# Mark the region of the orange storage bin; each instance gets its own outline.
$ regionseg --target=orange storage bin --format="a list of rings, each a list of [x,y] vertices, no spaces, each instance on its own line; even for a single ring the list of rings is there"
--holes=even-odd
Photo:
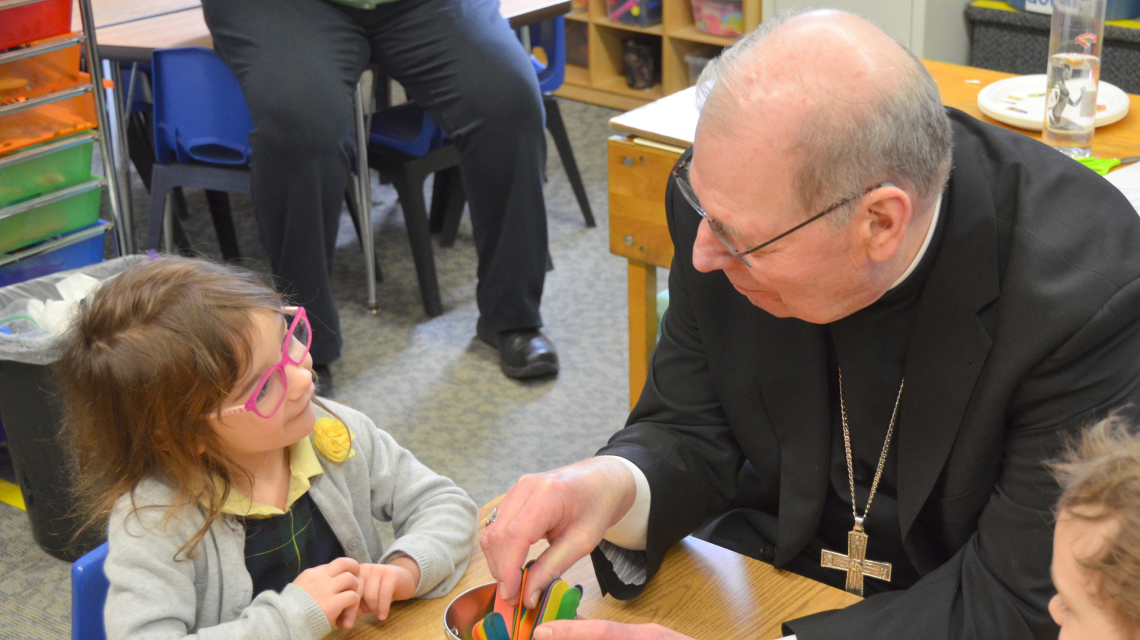
[[[0,10],[0,51],[9,48],[67,33],[71,30],[72,0],[39,0],[41,1],[6,9]]]
[[[0,106],[14,103],[58,90],[81,85],[86,79],[79,73],[80,45],[77,43],[64,48],[42,53],[0,64]]]
[[[0,155],[90,129],[96,128],[98,124],[93,94],[89,92],[77,96],[18,111],[0,116]],[[79,75],[86,83],[86,74]]]

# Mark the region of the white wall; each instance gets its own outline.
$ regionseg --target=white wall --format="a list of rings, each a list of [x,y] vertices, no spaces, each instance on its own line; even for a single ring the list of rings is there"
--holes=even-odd
[[[967,64],[969,49],[968,31],[965,10],[970,0],[762,0],[762,16],[766,18],[778,12],[793,9],[830,7],[849,11],[870,19],[920,57],[960,64]]]

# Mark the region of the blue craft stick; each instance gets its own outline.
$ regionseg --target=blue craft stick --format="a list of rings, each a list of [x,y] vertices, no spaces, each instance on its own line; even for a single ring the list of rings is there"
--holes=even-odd
[[[504,617],[499,612],[492,612],[484,618],[484,630],[487,635],[487,640],[511,640],[509,633],[508,633]]]

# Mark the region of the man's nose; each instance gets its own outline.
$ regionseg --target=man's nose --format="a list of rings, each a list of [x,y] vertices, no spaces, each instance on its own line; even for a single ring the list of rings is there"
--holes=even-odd
[[[695,269],[707,273],[724,269],[729,262],[736,259],[729,253],[727,249],[716,237],[706,220],[702,220],[693,246],[692,260]]]

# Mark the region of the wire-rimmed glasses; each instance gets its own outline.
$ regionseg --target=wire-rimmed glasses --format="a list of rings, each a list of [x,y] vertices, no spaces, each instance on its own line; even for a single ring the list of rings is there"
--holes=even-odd
[[[691,155],[674,167],[673,173],[677,186],[686,200],[708,223],[715,236],[733,256],[750,268],[752,267],[746,256],[767,246],[781,239],[814,221],[863,196],[883,186],[894,186],[888,181],[868,188],[861,194],[849,196],[836,202],[823,211],[807,219],[788,230],[760,244],[747,248],[717,220],[709,216],[702,207],[690,181],[692,155]]]

